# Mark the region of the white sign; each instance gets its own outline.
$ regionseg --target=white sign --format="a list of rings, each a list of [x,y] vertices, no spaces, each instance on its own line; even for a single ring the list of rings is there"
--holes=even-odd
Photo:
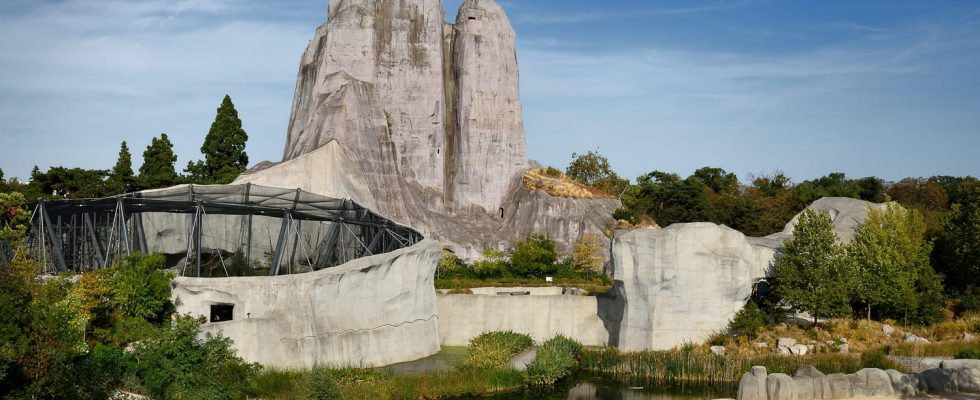
[[[551,283],[553,282],[553,278],[551,277],[546,277],[546,281],[547,283]]]

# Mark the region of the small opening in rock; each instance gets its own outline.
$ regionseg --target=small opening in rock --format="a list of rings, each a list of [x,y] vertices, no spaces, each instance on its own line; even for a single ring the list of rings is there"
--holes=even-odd
[[[478,19],[475,17],[470,17],[469,16],[468,20],[474,21]]]
[[[224,322],[233,320],[233,315],[234,305],[228,304],[216,304],[211,306],[211,315],[210,322]]]

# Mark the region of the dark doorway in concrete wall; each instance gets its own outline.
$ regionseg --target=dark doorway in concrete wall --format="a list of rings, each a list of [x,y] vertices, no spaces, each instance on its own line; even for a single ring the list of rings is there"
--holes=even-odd
[[[210,322],[218,322],[233,321],[233,315],[234,305],[230,304],[216,304],[211,306],[211,313]]]

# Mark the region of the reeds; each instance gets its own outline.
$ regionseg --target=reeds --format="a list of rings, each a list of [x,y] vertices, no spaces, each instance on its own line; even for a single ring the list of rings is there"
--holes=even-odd
[[[920,357],[935,356],[939,356],[954,357],[963,352],[980,352],[980,340],[972,341],[950,341],[931,343],[903,343],[891,346],[889,354],[891,355]]]
[[[470,341],[470,355],[465,364],[466,366],[478,368],[502,368],[506,366],[513,357],[529,349],[534,345],[534,341],[529,335],[516,333],[509,331],[503,332],[487,332],[475,338]]]

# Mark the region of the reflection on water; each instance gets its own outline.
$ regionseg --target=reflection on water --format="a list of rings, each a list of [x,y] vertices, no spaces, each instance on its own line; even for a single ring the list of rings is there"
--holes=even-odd
[[[572,383],[546,390],[530,390],[525,392],[501,394],[488,397],[479,397],[479,399],[508,400],[639,400],[707,400],[734,397],[732,393],[728,393],[729,389],[695,388],[678,388],[626,386],[611,382],[595,379],[579,379],[577,383]]]

